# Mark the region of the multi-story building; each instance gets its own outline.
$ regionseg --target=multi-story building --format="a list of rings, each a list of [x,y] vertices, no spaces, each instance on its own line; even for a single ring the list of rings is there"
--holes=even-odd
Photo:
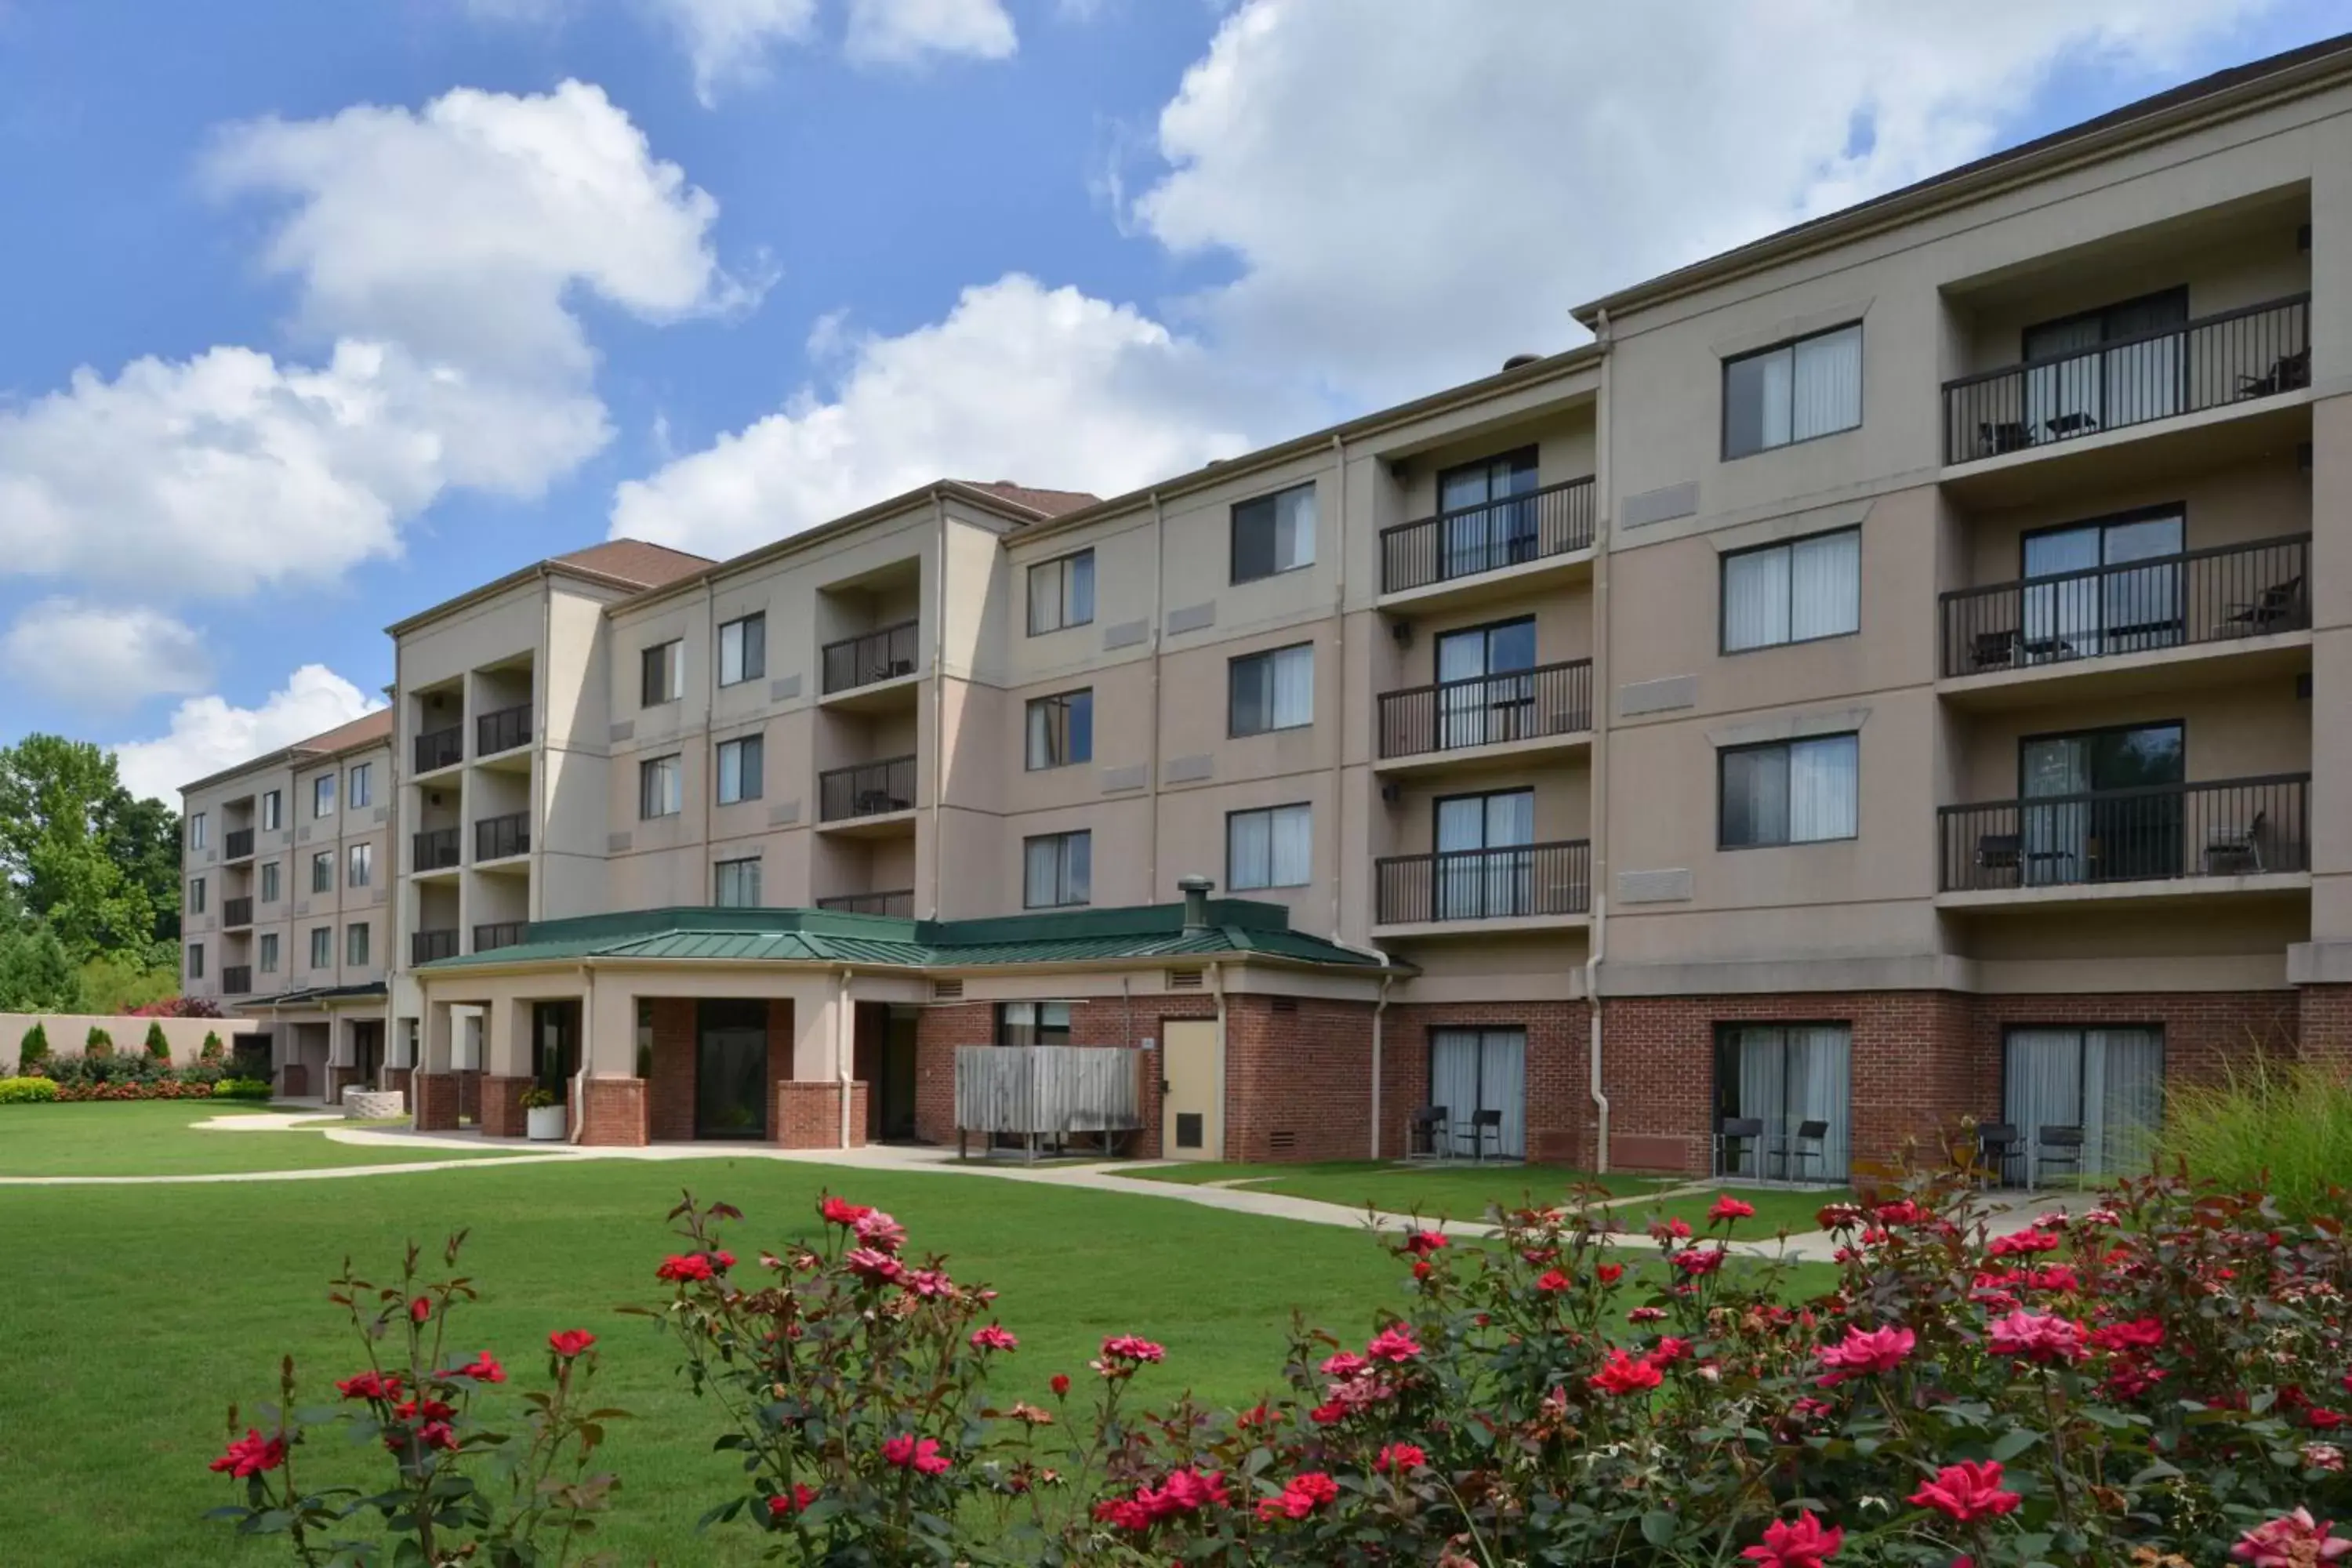
[[[184,992],[268,1026],[233,1042],[249,1071],[268,1068],[280,1094],[296,1098],[339,1095],[344,1084],[374,1082],[383,1069],[393,886],[391,715],[380,711],[184,787]]]
[[[423,1068],[419,1121],[511,1131],[528,1084],[564,1085],[586,1138],[950,1136],[954,1047],[1064,1040],[1144,1051],[1145,1149],[1172,1155],[1311,1159],[1404,1152],[1421,1139],[1535,1159],[1834,1175],[1975,1118],[2098,1168],[2130,1158],[2170,1084],[2259,1048],[2342,1051],[2352,1014],[2352,837],[2326,828],[2352,769],[2311,716],[2327,658],[2352,651],[2352,572],[2336,570],[2352,478],[2352,39],[2243,67],[1635,287],[1583,309],[1591,344],[1111,499],[946,480],[721,563],[617,541],[535,568],[395,625],[402,842],[392,1057]]]

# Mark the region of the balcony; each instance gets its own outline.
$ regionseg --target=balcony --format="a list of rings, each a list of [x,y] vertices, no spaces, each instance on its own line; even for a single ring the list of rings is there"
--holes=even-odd
[[[1946,463],[1958,464],[2043,447],[2179,416],[2195,414],[2302,390],[2310,384],[2309,294],[2298,295],[1948,382],[1943,385]]]
[[[528,922],[521,920],[476,924],[473,930],[473,952],[479,953],[519,944],[525,939]]]
[[[2041,700],[2050,674],[2082,675],[2087,666],[2122,662],[2161,668],[2156,680],[2175,677],[2179,664],[2202,653],[2217,657],[2277,647],[2264,638],[2310,629],[2309,569],[2311,536],[2305,534],[2221,546],[1944,594],[1941,597],[1941,672],[1948,679],[2012,677],[1989,685],[2033,684]]]
[[[1552,750],[1572,739],[1579,744],[1588,740],[1591,727],[1592,662],[1586,658],[1382,693],[1379,705],[1379,741],[1382,772],[1488,759],[1517,758],[1531,751]]]
[[[916,788],[916,757],[910,755],[834,770],[819,774],[820,825],[883,817],[895,818],[913,809]]]
[[[527,854],[530,847],[530,815],[527,810],[478,820],[475,825],[474,859],[477,864]]]
[[[1496,922],[1531,925],[1559,924],[1583,918],[1591,908],[1591,848],[1589,839],[1385,858],[1375,861],[1375,928],[1493,928]]]
[[[824,910],[911,919],[914,913],[914,892],[910,889],[845,895],[818,899],[816,907]]]
[[[531,707],[525,703],[479,714],[476,717],[477,759],[485,758],[530,744],[532,737]]]
[[[453,725],[446,728],[419,734],[414,742],[415,772],[419,775],[455,765],[463,760],[463,725]]]
[[[919,666],[919,621],[911,620],[825,645],[822,650],[823,695],[830,697],[913,676]]]
[[[1537,565],[1591,550],[1595,539],[1595,485],[1588,476],[1389,528],[1380,534],[1382,595],[1398,595],[1518,568],[1512,577],[1529,574]]]
[[[249,896],[226,898],[222,904],[222,924],[225,929],[248,927],[253,923],[254,900]]]
[[[227,862],[248,858],[255,853],[256,830],[249,828],[230,829],[225,836],[224,858]]]
[[[459,830],[454,826],[417,832],[412,836],[412,871],[419,873],[455,868],[461,863],[461,847]]]
[[[244,995],[252,994],[252,969],[250,965],[228,965],[221,970],[222,992],[229,995]]]
[[[415,931],[411,939],[411,963],[413,967],[456,956],[458,951],[458,932],[455,928]]]
[[[1939,889],[1950,903],[2049,902],[2137,886],[2138,891],[2200,891],[2224,878],[2226,888],[2289,886],[2309,870],[2308,773],[2234,780],[2150,785],[1941,807],[1938,813]]]

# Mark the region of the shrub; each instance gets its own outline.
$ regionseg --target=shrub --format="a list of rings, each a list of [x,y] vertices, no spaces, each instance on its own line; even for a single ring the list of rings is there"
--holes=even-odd
[[[144,1042],[146,1052],[150,1057],[169,1063],[172,1054],[169,1040],[159,1022],[151,1021]]]
[[[524,1092],[520,1098],[520,1107],[526,1110],[547,1109],[566,1104],[562,1096],[543,1087],[535,1086]]]
[[[225,1059],[226,1053],[224,1045],[216,1031],[207,1031],[199,1051],[198,1059],[200,1063],[219,1064]]]
[[[113,1043],[110,1032],[100,1026],[92,1025],[87,1034],[85,1043],[85,1055],[91,1058],[111,1057],[113,1051]]]
[[[215,1083],[211,1088],[212,1098],[266,1101],[272,1097],[272,1084],[265,1079],[225,1078]]]
[[[2207,1180],[2234,1190],[2268,1192],[2284,1212],[2301,1218],[2318,1213],[2352,1173],[2352,1084],[2318,1064],[2256,1057],[2245,1064],[2230,1064],[2221,1084],[2184,1085],[2169,1090],[2160,1148],[2168,1163],[2178,1159]]]
[[[30,1075],[38,1073],[50,1056],[50,1049],[44,1025],[37,1019],[20,1039],[19,1072]]]
[[[173,1080],[183,1085],[215,1085],[226,1076],[225,1068],[217,1062],[200,1062],[172,1069],[170,1076]]]
[[[24,1103],[38,1103],[55,1101],[58,1096],[58,1086],[52,1081],[43,1077],[0,1077],[0,1105]]]

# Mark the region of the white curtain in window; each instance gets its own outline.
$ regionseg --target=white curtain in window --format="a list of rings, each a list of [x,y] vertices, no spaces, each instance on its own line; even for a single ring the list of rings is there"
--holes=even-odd
[[[1794,345],[1790,424],[1791,441],[1853,427],[1861,423],[1862,330],[1859,324],[1802,341]]]
[[[1034,771],[1055,766],[1058,761],[1053,741],[1053,714],[1051,702],[1031,701],[1027,708],[1027,768]]]
[[[1764,1122],[1765,1135],[1761,1144],[1752,1139],[1740,1142],[1730,1173],[1754,1177],[1769,1173],[1765,1152],[1767,1147],[1777,1147],[1781,1132],[1781,1110],[1786,1097],[1785,1072],[1787,1054],[1782,1030],[1776,1026],[1746,1028],[1738,1032],[1738,1073],[1737,1113],[1741,1119],[1755,1118]]]
[[[1790,636],[1790,554],[1786,549],[1766,549],[1727,557],[1723,562],[1724,643],[1727,651],[1736,651],[1786,643]]]
[[[1271,873],[1272,815],[1265,812],[1253,811],[1234,814],[1229,820],[1229,853],[1228,885],[1238,891],[1267,887]]]
[[[1280,650],[1272,656],[1273,679],[1273,728],[1283,728],[1311,723],[1313,713],[1314,650],[1311,645]]]
[[[1519,1159],[1525,1154],[1525,1032],[1519,1028],[1439,1030],[1432,1034],[1431,1103],[1445,1107],[1451,1126],[1467,1131],[1475,1113],[1484,1109],[1502,1112],[1496,1136],[1487,1142],[1485,1152]],[[1465,1152],[1469,1147],[1466,1137],[1461,1146]]]
[[[1275,570],[1280,572],[1313,563],[1315,557],[1316,488],[1308,484],[1276,496]]]
[[[1789,1173],[1843,1180],[1848,1173],[1850,1157],[1851,1031],[1846,1026],[1813,1026],[1790,1028],[1787,1079],[1786,1133],[1792,1138],[1806,1121],[1826,1121],[1828,1130],[1820,1146],[1820,1161],[1790,1162]]]
[[[1860,531],[1850,530],[1794,542],[1789,550],[1790,602],[1787,634],[1792,641],[1853,633],[1858,629],[1860,583]]]
[[[1790,743],[1789,753],[1788,798],[1790,842],[1808,842],[1855,837],[1858,824],[1858,738],[1851,734]]]
[[[1311,807],[1302,805],[1277,808],[1270,814],[1270,886],[1304,886],[1310,879],[1312,843]]]
[[[1791,438],[1792,411],[1792,353],[1785,348],[1761,359],[1761,445],[1767,448],[1786,445]]]
[[[1060,839],[1049,837],[1028,840],[1024,851],[1024,903],[1032,907],[1046,906],[1061,901],[1059,886]]]
[[[2017,1029],[2008,1035],[2003,1120],[2015,1126],[2028,1150],[2037,1142],[2043,1127],[2079,1127],[2083,1117],[2082,1039],[2079,1031]],[[2085,1158],[2089,1158],[2089,1132],[2085,1128]]]
[[[1478,1104],[1478,1033],[1474,1030],[1440,1030],[1432,1035],[1430,1104],[1444,1108],[1449,1122],[1467,1122]]]
[[[2153,1140],[2161,1117],[2163,1051],[2160,1035],[2143,1029],[2089,1030],[2084,1037],[2084,1072],[2085,1171],[2094,1174],[2147,1170],[2153,1155]]]

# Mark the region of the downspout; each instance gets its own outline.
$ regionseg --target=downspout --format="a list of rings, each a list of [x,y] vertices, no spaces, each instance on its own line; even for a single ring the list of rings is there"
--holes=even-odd
[[[931,586],[933,631],[931,667],[933,724],[932,746],[931,837],[932,875],[930,880],[929,919],[940,919],[940,884],[943,858],[944,798],[944,726],[945,686],[944,665],[947,554],[947,516],[943,494],[934,488],[935,541],[935,574]],[[845,1088],[842,1112],[844,1131],[842,1146],[847,1147],[847,1091]],[[844,993],[847,984],[845,971]]]
[[[1150,729],[1147,750],[1149,816],[1147,847],[1147,902],[1158,898],[1159,801],[1160,787],[1161,666],[1163,658],[1164,608],[1164,516],[1159,490],[1155,489],[1149,495],[1153,522],[1152,619],[1150,628]]]
[[[1384,968],[1372,1022],[1371,1044],[1370,1158],[1376,1163],[1381,1158],[1381,1113],[1383,1032],[1384,1014],[1389,1003],[1389,992],[1394,974]]]
[[[1335,515],[1335,658],[1337,700],[1333,703],[1335,727],[1333,819],[1334,870],[1332,880],[1330,939],[1335,944],[1341,941],[1342,887],[1340,845],[1344,844],[1347,693],[1346,637],[1348,541],[1347,536],[1347,480],[1344,440],[1336,431],[1331,439],[1335,468],[1337,497]],[[1374,1138],[1377,1142],[1377,1105]]]
[[[1594,1171],[1605,1174],[1610,1169],[1611,1103],[1603,1086],[1602,1008],[1598,979],[1605,951],[1608,773],[1606,751],[1610,595],[1608,589],[1609,521],[1613,512],[1613,466],[1609,462],[1610,409],[1612,356],[1604,352],[1600,369],[1601,386],[1596,416],[1596,455],[1602,482],[1597,484],[1593,584],[1593,667],[1594,736],[1589,825],[1591,901],[1584,990],[1589,1019],[1589,1093],[1595,1113]],[[1605,345],[1610,336],[1607,312],[1597,312],[1595,338]]]
[[[1212,962],[1207,968],[1214,997],[1217,1026],[1216,1096],[1219,1111],[1219,1133],[1218,1145],[1212,1157],[1222,1161],[1228,1157],[1226,1114],[1227,1002],[1222,963]]]
[[[548,678],[551,654],[551,579],[542,565],[541,583],[541,628],[534,665],[532,691],[534,745],[531,786],[530,883],[526,900],[527,919],[544,919],[544,861],[547,822],[548,776],[543,709],[551,713],[551,688]],[[466,828],[461,824],[461,845]]]
[[[567,1142],[572,1144],[581,1143],[584,1131],[587,1085],[593,1062],[593,1000],[594,981],[590,964],[584,961],[579,966],[582,986],[580,1036],[580,1064],[572,1078],[572,1098],[578,1112],[572,1118]]]
[[[851,1146],[854,1039],[851,993],[852,971],[845,967],[840,973],[836,1023],[836,1061],[839,1089],[839,1126],[838,1147],[845,1150]]]

